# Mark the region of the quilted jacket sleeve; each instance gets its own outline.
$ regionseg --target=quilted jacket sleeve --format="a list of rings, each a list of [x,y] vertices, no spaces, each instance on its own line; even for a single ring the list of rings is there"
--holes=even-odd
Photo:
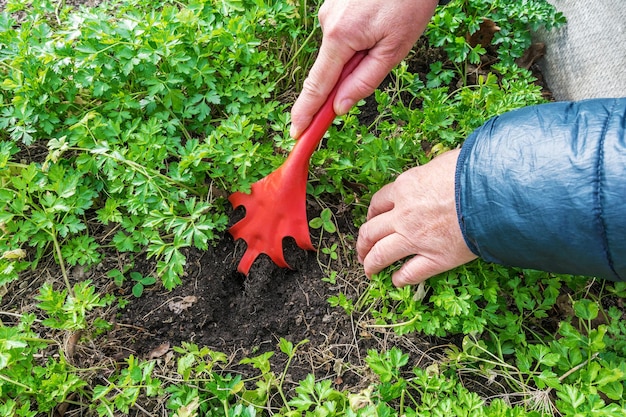
[[[456,199],[459,222],[467,244],[474,253],[486,260],[502,264],[562,273],[593,276],[622,281],[626,280],[626,98],[552,103],[530,107],[510,112],[492,119],[468,137],[459,156],[456,173]]]

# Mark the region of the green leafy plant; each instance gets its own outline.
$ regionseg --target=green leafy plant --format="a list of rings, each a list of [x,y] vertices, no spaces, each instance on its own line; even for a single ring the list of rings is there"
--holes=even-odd
[[[313,375],[309,374],[299,385],[296,389],[297,397],[290,399],[288,405],[293,410],[286,415],[300,415],[303,413],[311,413],[314,415],[322,415],[335,416],[340,415],[345,412],[346,402],[346,397],[331,387],[332,383],[330,380],[316,381]]]
[[[322,253],[326,254],[331,260],[337,260],[339,255],[337,251],[338,247],[337,243],[333,243],[330,247],[326,247],[321,249]]]
[[[395,347],[383,353],[382,354],[374,350],[368,351],[368,355],[366,361],[370,367],[379,377],[381,381],[385,383],[393,380],[397,380],[400,376],[400,369],[408,363],[409,356]]]
[[[30,12],[17,24],[11,12],[24,9],[24,3],[15,2],[2,13],[0,42],[7,46],[0,55],[0,72],[4,78],[0,90],[0,143],[1,221],[4,232],[0,238],[0,252],[32,247],[31,267],[50,249],[63,270],[68,265],[92,265],[101,261],[103,244],[124,252],[147,251],[148,256],[156,258],[158,275],[168,290],[179,284],[186,258],[180,250],[191,245],[205,250],[228,224],[223,201],[212,196],[212,189],[247,189],[251,183],[280,163],[266,134],[273,126],[285,131],[282,105],[272,99],[275,84],[285,69],[276,63],[267,45],[294,40],[302,29],[296,26],[296,9],[283,1],[266,4],[254,1],[215,3],[199,0],[184,5],[166,1],[155,4],[136,0],[123,3],[117,10],[102,8],[80,9],[56,8],[49,2],[29,2]],[[85,214],[95,212],[99,223],[117,228],[108,241],[98,241],[89,234]],[[26,164],[14,161],[20,155],[15,143],[25,146],[46,146],[46,159]],[[2,261],[3,280],[15,279],[16,262]]]
[[[156,278],[149,276],[144,277],[139,273],[135,271],[130,273],[130,277],[135,283],[132,288],[132,293],[136,298],[141,297],[146,286],[152,285],[156,283]]]
[[[532,32],[542,27],[548,29],[561,26],[565,23],[565,17],[546,1],[540,0],[533,0],[516,2],[477,0],[459,0],[437,10],[427,29],[426,34],[431,44],[444,50],[450,62],[461,75],[462,80],[466,80],[468,64],[479,64],[481,55],[485,55],[485,48],[491,45],[497,46],[498,59],[506,66],[515,67],[515,59],[520,58],[532,43]],[[489,44],[474,44],[470,40],[470,36],[481,30],[481,24],[486,20],[493,22],[497,28],[494,32]],[[430,70],[440,74],[442,67],[436,66]]]
[[[357,395],[349,395],[351,408],[358,415],[392,415],[396,413],[403,415],[443,415],[466,416],[534,416],[538,414],[527,413],[522,407],[512,407],[501,399],[492,399],[488,405],[475,393],[471,392],[464,387],[456,373],[448,372],[435,363],[424,369],[415,366],[410,372],[402,371],[409,361],[409,356],[395,346],[386,352],[369,351],[366,359],[372,371],[380,380]]]
[[[344,293],[339,293],[338,295],[329,297],[328,301],[331,307],[339,307],[343,309],[347,314],[352,314],[356,309],[353,300],[349,299]]]
[[[39,302],[38,307],[44,311],[48,317],[42,321],[42,324],[51,328],[69,330],[81,330],[87,328],[88,323],[87,314],[92,310],[107,306],[114,300],[114,296],[110,295],[100,296],[96,291],[90,280],[77,283],[71,288],[71,292],[66,289],[59,291],[53,289],[52,285],[44,283],[40,290],[40,295],[36,297]]]
[[[330,271],[330,272],[327,277],[322,278],[322,281],[329,283],[329,284],[334,285],[337,283],[337,279],[338,273],[337,271]]]
[[[329,233],[336,233],[337,229],[333,220],[333,216],[332,211],[328,208],[324,208],[320,214],[320,216],[312,219],[309,223],[309,226],[315,229],[322,229]]]
[[[0,392],[4,392],[3,403],[0,408],[6,416],[33,416],[40,412],[47,412],[53,409],[55,405],[62,402],[72,393],[81,390],[87,383],[74,373],[64,357],[51,358],[39,366],[34,357],[42,350],[55,345],[55,341],[40,338],[32,329],[35,318],[34,314],[27,314],[20,317],[19,323],[16,327],[0,326]]]
[[[127,367],[113,378],[109,379],[102,377],[106,381],[106,385],[96,385],[93,390],[92,406],[100,416],[106,416],[113,417],[118,411],[127,414],[136,403],[139,397],[142,393],[148,397],[159,395],[162,391],[160,380],[152,377],[152,373],[155,365],[154,361],[143,362],[131,355],[126,361]]]
[[[452,347],[449,354],[450,366],[458,372],[475,374],[490,381],[498,379],[520,398],[524,398],[528,408],[551,416],[557,410],[594,410],[611,414],[621,407],[601,400],[602,396],[622,402],[624,384],[623,360],[625,352],[623,327],[595,323],[602,313],[619,323],[621,313],[614,310],[602,312],[598,303],[592,299],[571,297],[572,320],[578,325],[562,321],[557,333],[544,329],[542,323],[553,315],[559,301],[562,310],[568,306],[567,299],[561,296],[564,287],[569,291],[585,291],[585,278],[552,275],[532,270],[514,270],[477,262],[429,280],[424,287],[396,289],[390,283],[390,275],[384,273],[374,276],[367,292],[356,304],[356,308],[367,308],[376,320],[376,324],[367,325],[371,332],[386,327],[399,333],[416,332],[443,336],[450,333],[465,334],[462,350]],[[337,297],[332,302],[350,311],[354,304]],[[576,402],[572,392],[582,392],[586,402]],[[392,360],[381,360],[377,362],[389,366]],[[550,399],[555,395],[559,397],[558,402]],[[574,401],[567,406],[564,401]],[[613,333],[608,337],[610,327]]]
[[[124,266],[121,271],[118,269],[114,269],[107,272],[107,276],[113,279],[113,281],[117,287],[122,287],[127,275],[134,284],[132,285],[131,292],[136,298],[142,297],[145,287],[153,285],[158,281],[154,276],[144,276],[140,273],[136,271],[127,272],[133,267],[133,262]],[[121,299],[118,301],[122,307],[128,302]]]
[[[396,347],[369,351],[357,373],[369,384],[358,392],[345,391],[313,374],[291,385],[289,369],[305,340],[294,343],[280,338],[277,349],[287,358],[282,369],[272,368],[273,351],[243,359],[239,365],[250,365],[257,374],[246,379],[227,371],[228,355],[188,342],[175,347],[165,357],[145,361],[134,356],[88,369],[77,369],[61,339],[92,340],[111,328],[98,314],[116,301],[111,294],[99,294],[94,281],[82,281],[71,274],[73,268],[88,270],[118,251],[132,260],[106,273],[118,287],[129,283],[136,298],[159,278],[167,290],[182,282],[188,247],[207,250],[228,227],[226,193],[249,190],[249,185],[278,166],[294,142],[288,137],[289,116],[285,103],[298,91],[313,60],[321,33],[314,18],[319,2],[296,1],[118,0],[79,10],[63,2],[8,0],[0,16],[0,295],[49,256],[59,265],[59,282],[42,285],[36,297],[37,315],[9,313],[0,325],[0,415],[14,416],[50,415],[61,404],[70,402],[84,414],[113,416],[141,410],[144,399],[157,399],[174,416],[352,416],[420,415],[541,417],[556,415],[623,415],[626,380],[626,324],[620,304],[626,295],[624,283],[590,283],[588,279],[498,266],[478,261],[433,278],[416,287],[394,288],[390,273],[395,266],[372,277],[354,299],[338,290],[328,303],[360,318],[363,333],[395,331],[399,335],[454,336],[444,356],[424,367],[414,366],[415,356]],[[331,263],[351,259],[351,241],[339,233],[332,210],[322,203],[327,197],[342,200],[336,212],[352,210],[356,226],[362,223],[370,196],[408,167],[425,163],[440,153],[454,148],[487,119],[513,109],[546,101],[531,71],[519,67],[516,61],[530,45],[532,29],[560,26],[564,17],[545,1],[456,0],[436,12],[423,40],[366,103],[377,107],[377,115],[364,115],[364,101],[333,125],[312,160],[307,192],[325,208],[309,224],[327,238],[319,250]],[[487,20],[499,27],[485,44],[469,42]],[[467,380],[499,389],[488,401],[468,389]],[[139,256],[154,260],[154,278],[133,270]],[[336,287],[342,273],[328,267],[324,280]],[[137,300],[128,297],[118,300],[118,307]],[[416,57],[424,67],[413,72]]]

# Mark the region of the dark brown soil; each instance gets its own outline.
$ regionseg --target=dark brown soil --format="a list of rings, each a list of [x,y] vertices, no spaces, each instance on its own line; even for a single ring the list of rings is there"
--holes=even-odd
[[[364,324],[367,318],[348,315],[342,308],[329,306],[328,297],[342,293],[355,298],[367,283],[367,279],[348,254],[341,259],[331,262],[327,255],[304,251],[288,239],[284,243],[285,258],[294,269],[280,269],[265,254],[257,259],[246,277],[236,271],[237,264],[245,249],[245,242],[236,242],[227,232],[216,246],[204,252],[193,249],[188,251],[184,282],[169,293],[161,288],[149,289],[138,299],[134,299],[125,309],[118,312],[118,325],[121,331],[120,340],[128,340],[125,347],[116,346],[110,356],[125,356],[131,353],[149,359],[164,346],[175,347],[187,342],[228,354],[230,361],[226,369],[251,377],[259,374],[249,365],[237,365],[240,360],[270,351],[275,352],[270,361],[275,372],[282,372],[288,357],[277,346],[281,337],[295,344],[307,339],[290,364],[285,385],[286,390],[292,389],[311,372],[318,379],[331,379],[337,388],[354,390],[366,387],[372,380],[372,374],[365,370],[363,359],[370,348],[387,349],[396,344],[415,353],[413,360],[427,364],[434,360],[435,348],[443,343],[439,340],[427,340],[417,336],[400,338],[390,331],[371,332]],[[327,236],[320,242],[319,233],[312,229],[312,240],[326,248],[336,242],[349,250],[356,232],[349,215],[337,218],[339,229],[336,235]],[[329,274],[328,265],[338,273],[337,283],[333,285],[321,280]],[[317,215],[319,209],[311,202],[309,217]],[[153,266],[146,262],[145,273],[149,273]]]
[[[346,351],[346,347],[356,348],[357,330],[343,310],[330,307],[327,298],[347,289],[322,281],[326,274],[320,266],[320,261],[326,263],[328,259],[318,259],[316,253],[304,251],[296,246],[294,241],[285,240],[285,257],[293,269],[280,269],[265,255],[259,257],[246,277],[236,271],[238,262],[245,249],[244,241],[235,242],[228,233],[217,244],[205,252],[191,250],[187,252],[187,262],[183,284],[170,292],[161,289],[147,290],[141,298],[133,301],[121,312],[120,323],[133,326],[136,331],[132,339],[132,351],[144,356],[165,343],[175,346],[188,342],[229,354],[234,365],[244,357],[275,350],[274,361],[278,366],[287,358],[278,351],[278,342],[281,337],[295,344],[305,339],[309,340],[290,368],[293,380],[298,382],[309,373],[317,373],[317,377],[331,376],[337,379],[338,375],[333,370],[333,359],[342,358],[347,362],[360,353]],[[327,357],[329,363],[311,364],[311,356]],[[355,288],[365,280],[365,276],[353,278]],[[350,379],[351,375],[343,375],[343,380]],[[342,228],[350,228],[345,221]]]

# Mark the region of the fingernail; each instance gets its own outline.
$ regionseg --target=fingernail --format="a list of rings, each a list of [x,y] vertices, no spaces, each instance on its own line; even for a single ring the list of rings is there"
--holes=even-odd
[[[290,128],[290,136],[295,139],[297,139],[300,134],[299,130],[297,130],[295,126],[292,124]]]
[[[337,111],[337,115],[343,115],[349,112],[354,103],[349,99],[343,99],[339,104],[338,108],[336,109]]]

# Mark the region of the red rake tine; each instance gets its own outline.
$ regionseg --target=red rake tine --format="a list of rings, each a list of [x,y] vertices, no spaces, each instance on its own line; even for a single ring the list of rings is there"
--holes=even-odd
[[[339,85],[358,65],[367,53],[363,51],[355,54],[345,66],[336,85],[321,108],[315,115],[310,125],[296,142],[292,150],[283,164],[276,170],[252,185],[250,194],[235,192],[228,198],[234,208],[244,207],[246,211],[244,218],[231,227],[229,231],[235,240],[242,239],[246,242],[247,248],[238,265],[238,271],[247,275],[251,266],[258,256],[263,253],[269,256],[276,265],[283,268],[289,267],[284,257],[282,244],[285,237],[292,236],[299,247],[305,250],[314,250],[309,233],[306,209],[306,188],[310,158],[335,118],[333,103]]]

